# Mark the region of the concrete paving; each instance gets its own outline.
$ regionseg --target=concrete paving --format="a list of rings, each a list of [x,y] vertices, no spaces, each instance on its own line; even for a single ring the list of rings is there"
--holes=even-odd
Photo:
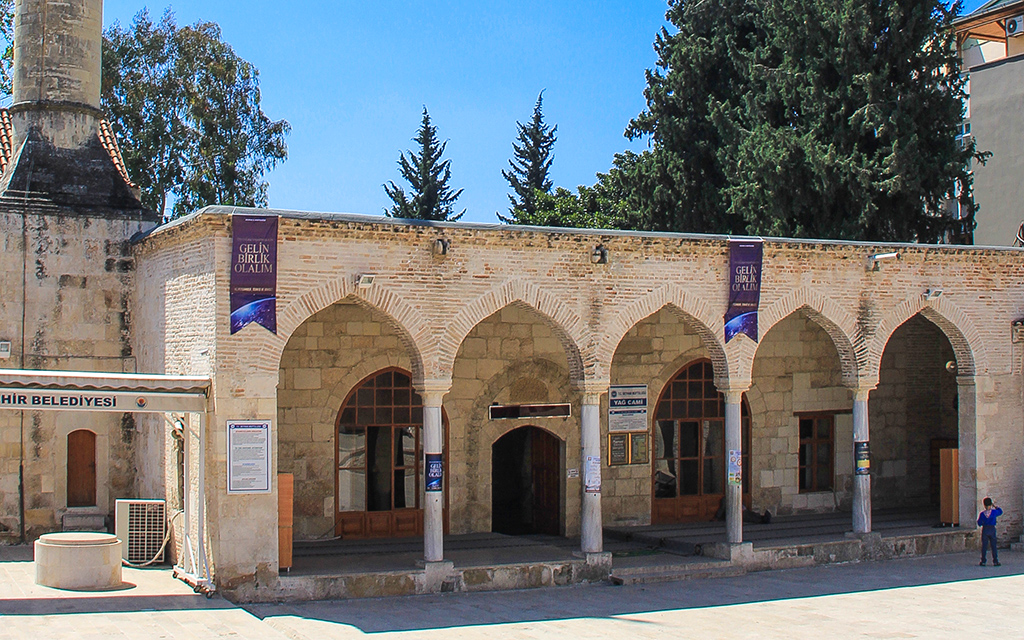
[[[722,579],[627,586],[596,585],[520,591],[236,607],[217,597],[207,600],[171,578],[169,570],[125,570],[125,580],[133,585],[121,591],[85,594],[35,587],[28,555],[13,559],[11,551],[0,549],[0,639],[99,638],[242,638],[308,640],[375,638],[489,638],[633,638],[702,637],[729,638],[957,638],[966,636],[1024,637],[1024,554],[1003,550],[1001,567],[979,567],[976,553],[766,572]]]

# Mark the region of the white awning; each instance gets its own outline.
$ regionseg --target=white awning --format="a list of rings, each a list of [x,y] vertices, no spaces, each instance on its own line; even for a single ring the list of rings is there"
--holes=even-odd
[[[151,374],[124,374],[101,372],[51,371],[0,369],[0,409],[32,410],[98,411],[131,412],[205,412],[211,383],[210,378]]]

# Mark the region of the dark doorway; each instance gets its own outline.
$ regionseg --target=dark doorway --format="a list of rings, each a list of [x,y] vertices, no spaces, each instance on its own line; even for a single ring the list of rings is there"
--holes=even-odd
[[[67,507],[83,507],[96,506],[96,434],[87,430],[76,430],[69,434],[67,440]]]
[[[529,426],[516,429],[497,440],[492,447],[492,531],[512,535],[537,534],[560,535],[561,493],[560,488],[561,466],[561,440],[541,428]]]

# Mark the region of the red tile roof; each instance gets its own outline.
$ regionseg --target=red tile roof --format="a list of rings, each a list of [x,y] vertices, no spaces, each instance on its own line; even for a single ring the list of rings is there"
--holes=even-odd
[[[98,135],[102,145],[110,157],[118,172],[124,180],[133,190],[137,188],[128,175],[123,158],[111,126],[107,119],[103,118],[100,122]],[[14,132],[10,112],[6,109],[0,109],[0,176],[5,172],[16,150],[13,147]]]

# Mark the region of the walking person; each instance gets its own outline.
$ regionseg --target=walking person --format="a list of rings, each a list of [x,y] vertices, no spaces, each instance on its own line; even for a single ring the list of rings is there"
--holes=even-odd
[[[985,497],[983,501],[984,509],[979,515],[977,524],[982,527],[982,553],[980,566],[986,566],[987,562],[987,547],[991,547],[993,562],[993,566],[1001,566],[998,559],[996,525],[997,517],[1003,515],[1003,510],[996,506],[990,497]]]

